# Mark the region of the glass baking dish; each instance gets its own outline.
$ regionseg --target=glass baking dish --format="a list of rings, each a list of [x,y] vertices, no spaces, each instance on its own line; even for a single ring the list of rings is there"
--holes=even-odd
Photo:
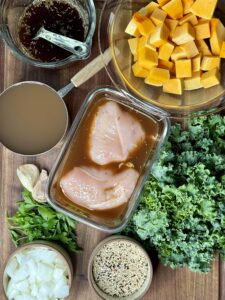
[[[72,125],[67,137],[64,145],[52,170],[50,176],[47,191],[49,204],[55,209],[78,221],[86,224],[109,233],[113,233],[121,231],[128,221],[138,204],[138,200],[145,181],[151,170],[151,168],[159,153],[161,147],[164,143],[168,135],[170,124],[169,120],[166,115],[166,112],[148,103],[143,102],[134,97],[126,97],[124,93],[122,93],[111,87],[102,87],[93,91],[87,96],[80,109]],[[99,213],[89,210],[76,204],[68,199],[65,201],[65,195],[60,191],[59,180],[64,176],[66,167],[69,163],[70,169],[74,168],[70,164],[74,162],[70,156],[76,141],[76,136],[79,136],[79,131],[83,123],[90,113],[91,107],[103,98],[107,98],[121,105],[120,106],[133,111],[157,124],[157,134],[154,136],[153,143],[148,149],[147,155],[145,160],[141,167],[136,185],[126,205],[126,207],[121,213],[119,217],[105,217],[103,212]]]

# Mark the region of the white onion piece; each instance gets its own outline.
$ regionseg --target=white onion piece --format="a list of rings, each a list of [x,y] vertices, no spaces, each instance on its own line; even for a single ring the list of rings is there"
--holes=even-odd
[[[14,273],[18,267],[18,263],[16,257],[13,257],[10,261],[6,267],[5,272],[6,270],[7,275],[10,277],[12,277]]]
[[[6,293],[9,300],[11,300],[15,298],[15,297],[19,295],[19,291],[16,288],[16,283],[12,280],[10,280],[8,284]]]
[[[58,286],[57,284],[54,290],[54,296],[57,298],[63,298],[68,296],[69,294],[69,289],[68,285]]]
[[[21,292],[27,292],[29,289],[29,283],[28,279],[26,279],[17,283],[16,284],[16,289],[20,291]]]
[[[27,270],[24,266],[21,266],[18,268],[17,269],[11,278],[16,282],[18,282],[22,281],[29,276],[29,274]]]
[[[38,263],[37,277],[36,277],[39,282],[42,282],[51,281],[53,276],[52,277],[53,268],[46,264],[41,262]]]
[[[57,280],[61,278],[62,277],[63,277],[65,270],[61,268],[55,268],[53,274],[54,279]]]

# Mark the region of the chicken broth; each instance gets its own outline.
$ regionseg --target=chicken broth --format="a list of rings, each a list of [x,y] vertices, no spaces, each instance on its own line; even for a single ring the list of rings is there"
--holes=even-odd
[[[74,137],[59,169],[53,191],[53,196],[62,206],[66,206],[70,210],[76,210],[80,214],[84,214],[93,219],[103,218],[105,221],[110,223],[112,220],[119,219],[124,215],[129,204],[129,200],[122,204],[112,208],[100,209],[91,209],[74,203],[62,190],[62,182],[71,170],[74,170],[85,173],[87,171],[76,168],[84,165],[86,169],[91,170],[92,174],[98,169],[98,172],[106,172],[100,176],[106,177],[112,175],[109,179],[109,182],[118,177],[121,182],[125,178],[131,178],[129,184],[133,185],[132,193],[134,189],[138,178],[142,171],[157,142],[159,128],[158,127],[158,123],[153,119],[124,105],[118,104],[119,108],[126,114],[127,120],[130,115],[137,124],[136,132],[141,129],[144,133],[145,137],[142,143],[138,142],[136,147],[130,151],[126,159],[122,161],[116,161],[100,165],[94,159],[90,154],[90,148],[91,146],[90,137],[94,135],[93,128],[99,111],[108,103],[115,103],[115,100],[111,100],[110,98],[101,98],[96,101],[93,101],[84,115],[81,121]],[[128,174],[128,170],[132,170]]]

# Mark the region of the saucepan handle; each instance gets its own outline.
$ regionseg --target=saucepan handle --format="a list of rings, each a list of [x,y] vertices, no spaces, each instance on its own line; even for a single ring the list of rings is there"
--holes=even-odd
[[[111,61],[112,57],[111,48],[107,48],[103,54],[98,56],[93,60],[89,63],[75,75],[72,78],[70,83],[58,91],[58,93],[62,98],[68,94],[72,89],[74,86],[78,87],[87,81],[102,69],[106,65]]]
[[[75,87],[79,87],[81,85],[96,74],[97,73],[106,65],[111,61],[112,57],[111,48],[107,48],[103,54],[98,56],[88,64],[74,76],[71,80],[71,81]]]

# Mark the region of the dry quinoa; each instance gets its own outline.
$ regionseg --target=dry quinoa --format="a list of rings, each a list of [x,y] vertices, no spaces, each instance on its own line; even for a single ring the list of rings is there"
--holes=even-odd
[[[118,297],[123,297],[128,296],[133,294],[141,288],[145,281],[147,277],[149,270],[149,264],[146,255],[138,245],[136,245],[130,241],[122,240],[115,240],[105,244],[99,251],[96,255],[93,261],[93,266],[92,271],[95,282],[100,289],[105,293],[111,296]]]

